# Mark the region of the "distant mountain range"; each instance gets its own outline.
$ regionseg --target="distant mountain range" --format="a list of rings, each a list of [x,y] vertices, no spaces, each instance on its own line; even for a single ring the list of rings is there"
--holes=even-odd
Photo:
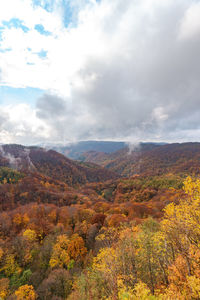
[[[134,148],[122,147],[126,143],[120,142],[82,142],[70,148],[63,147],[60,151],[66,154],[64,155],[53,150],[49,150],[39,147],[27,147],[20,145],[0,145],[0,166],[5,166],[25,172],[39,173],[49,177],[66,183],[70,185],[80,184],[84,184],[88,182],[99,182],[111,179],[115,179],[122,176],[127,177],[137,174],[151,176],[170,173],[200,174],[200,143],[165,144],[149,143],[141,143]],[[66,157],[68,151],[70,151],[70,155],[79,158],[79,161],[72,160]],[[117,148],[117,151],[111,151]]]
[[[104,181],[109,179],[113,179],[119,177],[111,171],[104,168],[93,163],[76,162],[69,159],[63,155],[53,150],[47,150],[43,148],[35,147],[27,147],[20,145],[11,144],[9,145],[0,145],[0,166],[4,166],[12,168],[21,171],[26,172],[39,173],[57,180],[62,181],[70,185],[79,184],[83,184],[87,182],[93,182]]]
[[[151,143],[153,144],[141,144],[137,147],[132,150],[127,147],[115,152],[111,153],[105,153],[101,152],[93,151],[86,152],[82,154],[82,159],[86,162],[92,162],[98,164],[123,176],[131,176],[135,174],[152,175],[158,175],[168,173],[173,173],[200,174],[200,143],[181,143],[167,144],[161,145]]]
[[[81,142],[73,143],[63,146],[51,146],[53,145],[47,146],[50,148],[65,155],[66,156],[72,159],[79,160],[81,160],[81,157],[84,152],[91,151],[110,153],[117,151],[127,146],[128,145],[124,142],[101,141],[100,141],[79,141]]]
[[[80,142],[68,144],[69,145],[62,146],[48,145],[47,149],[48,148],[52,149],[62,154],[63,154],[69,158],[77,160],[84,160],[84,156],[83,154],[90,151],[101,152],[108,154],[115,152],[124,148],[128,146],[130,144],[127,142],[107,141],[80,141]],[[139,145],[149,145],[150,148],[153,145],[162,145],[165,143],[142,143]],[[130,145],[131,148],[135,147],[134,143],[133,145]]]

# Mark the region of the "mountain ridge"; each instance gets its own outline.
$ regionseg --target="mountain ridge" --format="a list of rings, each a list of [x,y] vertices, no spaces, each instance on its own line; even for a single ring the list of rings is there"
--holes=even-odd
[[[86,162],[91,162],[96,163],[123,176],[131,176],[136,174],[157,175],[166,173],[170,172],[175,173],[183,172],[193,174],[200,174],[200,143],[196,142],[189,142],[187,143],[176,143],[160,145],[143,145],[136,148],[132,151],[127,147],[117,151],[110,154],[103,153],[93,151],[87,152],[82,155],[82,159]]]
[[[70,185],[79,184],[83,184],[87,182],[93,182],[107,180],[117,178],[118,176],[112,172],[97,165],[88,163],[86,164],[79,162],[73,161],[69,159],[63,155],[53,150],[47,150],[43,148],[34,146],[29,147],[21,145],[13,144],[9,144],[5,145],[1,145],[0,150],[0,166],[4,166],[12,168],[21,171],[30,172],[37,172],[50,177],[58,179]]]

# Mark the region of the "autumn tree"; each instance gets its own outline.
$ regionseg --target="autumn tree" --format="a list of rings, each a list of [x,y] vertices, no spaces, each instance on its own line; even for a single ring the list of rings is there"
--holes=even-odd
[[[68,264],[70,260],[70,257],[68,253],[68,248],[69,240],[66,235],[61,235],[59,236],[58,236],[56,244],[53,246],[53,250],[51,258],[49,262],[50,266],[53,268],[58,266],[61,267],[67,267]]]
[[[66,297],[70,294],[72,287],[72,277],[68,271],[64,269],[55,269],[49,274],[48,278],[44,279],[44,280],[40,285],[37,290],[37,293],[40,298],[45,299],[52,299],[53,296],[61,297],[61,299],[66,299]]]
[[[33,300],[37,299],[37,294],[36,294],[32,285],[25,285],[21,286],[16,292],[15,290],[15,295],[17,300]]]

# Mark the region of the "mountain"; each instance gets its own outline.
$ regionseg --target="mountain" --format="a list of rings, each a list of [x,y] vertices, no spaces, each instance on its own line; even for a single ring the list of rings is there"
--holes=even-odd
[[[81,160],[82,159],[82,155],[84,152],[93,151],[101,152],[110,153],[117,151],[125,147],[127,143],[123,142],[103,141],[79,141],[81,142],[74,143],[64,146],[49,146],[50,148],[59,152],[72,159],[77,159]]]
[[[92,151],[82,154],[84,161],[96,163],[123,176],[131,176],[135,174],[151,175],[158,175],[167,173],[171,173],[200,174],[200,143],[175,143],[173,144],[166,144],[162,145],[156,144],[142,144],[138,147],[132,150],[126,147],[116,152],[109,154],[98,152]]]
[[[45,150],[44,148],[34,147],[27,147],[20,145],[2,145],[0,148],[0,166],[4,166],[8,167],[25,172],[33,172],[39,173],[52,178],[66,183],[70,185],[79,184],[83,184],[87,182],[91,182],[102,181],[117,178],[117,175],[110,171],[91,163],[84,163],[73,161],[67,158],[63,155],[53,150]]]
[[[142,299],[145,293],[149,298],[156,297],[150,294],[151,280],[149,273],[149,252],[150,254],[153,280],[167,300],[180,287],[186,286],[188,293],[172,299],[199,299],[199,234],[200,222],[199,217],[200,187],[199,180],[193,177],[186,179],[188,172],[199,174],[200,160],[200,143],[195,143],[164,145],[142,144],[132,149],[124,148],[112,153],[90,151],[83,154],[85,161],[79,162],[71,160],[53,150],[47,150],[37,147],[26,147],[19,145],[4,145],[0,147],[0,295],[5,299],[23,299],[78,299],[105,299],[108,295],[110,299],[119,299],[118,295],[127,295],[135,299]],[[115,298],[111,291],[118,286],[118,273],[123,279],[123,290],[120,285]],[[105,169],[85,160],[98,161]],[[188,261],[191,265],[192,275],[188,275]],[[117,176],[109,170],[114,170],[126,177]],[[139,281],[134,289],[136,274]],[[179,266],[183,275],[180,282]]]

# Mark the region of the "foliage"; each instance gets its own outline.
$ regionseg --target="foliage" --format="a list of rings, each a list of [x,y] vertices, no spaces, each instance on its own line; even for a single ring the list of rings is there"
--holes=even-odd
[[[111,300],[133,300],[137,299],[154,300],[185,299],[194,300],[200,298],[200,181],[194,177],[185,178],[184,174],[179,175],[168,173],[156,176],[146,174],[104,182],[88,183],[71,187],[63,182],[52,178],[57,171],[58,165],[53,165],[52,157],[55,157],[55,153],[48,154],[48,159],[45,163],[40,161],[47,156],[32,151],[32,156],[44,174],[46,165],[50,177],[37,173],[27,174],[19,180],[0,185],[0,298],[5,299],[41,299],[98,300],[102,299]],[[66,166],[57,175],[68,176],[72,175],[61,173],[67,170],[66,161],[60,158],[60,162]],[[98,168],[88,165],[87,167],[96,172]]]
[[[37,294],[36,294],[32,285],[24,285],[19,288],[19,289],[15,291],[15,293],[17,300],[26,300],[24,299],[31,300],[35,300],[37,298]]]
[[[25,176],[21,173],[15,170],[5,167],[0,167],[0,184],[12,183],[16,183],[21,179]]]
[[[9,291],[9,279],[7,278],[3,278],[1,279],[0,280],[0,299],[6,299],[7,295],[8,297]]]

